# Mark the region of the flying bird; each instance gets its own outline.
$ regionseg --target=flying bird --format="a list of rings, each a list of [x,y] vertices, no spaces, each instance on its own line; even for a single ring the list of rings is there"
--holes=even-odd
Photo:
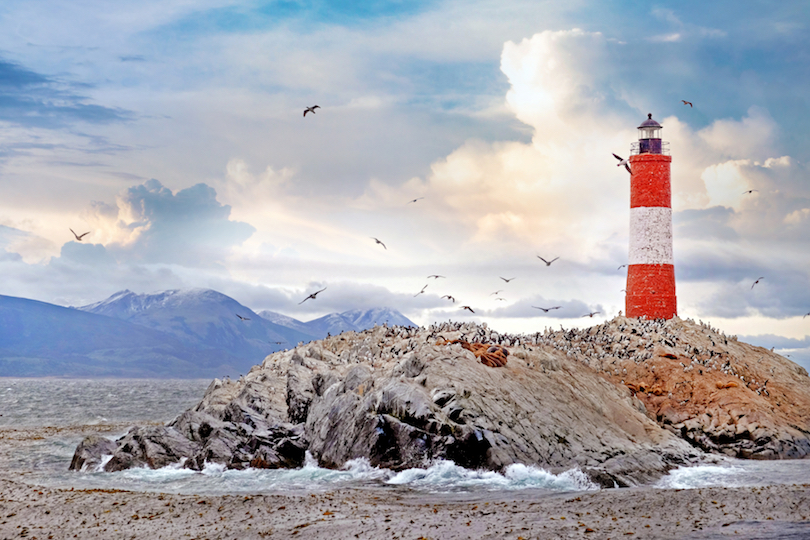
[[[239,319],[243,321],[247,321],[251,319],[249,318],[244,317],[237,313],[238,314],[235,314]]]
[[[415,297],[419,295],[424,293],[426,288],[428,287],[427,283],[422,289],[420,292],[413,296]]]
[[[680,100],[682,101],[684,105],[689,105],[691,109],[693,106],[692,102],[691,102],[684,100]]]
[[[455,303],[455,298],[450,295],[445,295],[440,298],[442,299],[446,298],[450,300],[454,303]]]
[[[419,200],[424,199],[424,197],[419,197],[417,198],[412,200],[408,202],[408,204],[417,202]]]
[[[271,343],[279,345],[287,342],[283,341],[271,341],[273,342],[269,342]]]
[[[591,317],[591,318],[595,315],[601,313],[598,311],[594,312],[591,312],[588,314],[581,316],[584,317]]]
[[[629,164],[628,160],[621,157],[614,153],[612,154],[619,162],[616,166],[620,166],[624,165],[627,171],[627,172],[632,174]]]
[[[318,105],[315,105],[311,107],[307,107],[304,111],[303,116],[305,117],[308,112],[310,112],[313,114],[315,114],[315,109],[320,108]]]
[[[754,286],[760,282],[760,280],[764,279],[764,277],[759,277],[752,285],[751,289],[753,289]]]
[[[754,192],[758,192],[758,190],[752,189],[744,192],[741,194],[750,194]]]
[[[550,311],[551,310],[560,309],[561,307],[562,306],[557,306],[549,308],[545,308],[536,306],[530,306],[536,309],[539,309],[546,313]]]
[[[499,278],[505,281],[507,283],[508,283],[514,279],[516,278],[512,277],[514,278],[509,278],[509,279],[498,276],[501,277]]]
[[[501,290],[497,290],[499,291],[496,291],[490,294],[491,295],[497,295],[501,292],[503,291]]]
[[[475,313],[473,309],[469,306],[462,306],[461,309],[463,310],[467,310],[471,312],[471,313]]]
[[[803,318],[808,317],[806,316],[810,315],[810,312],[809,312],[803,316]]]
[[[77,241],[81,242],[83,237],[90,233],[89,232],[89,231],[80,235],[78,235],[71,229],[69,229],[74,235]]]
[[[327,290],[325,286],[324,289],[322,289],[316,292],[311,294],[299,303],[299,305],[310,299],[316,299],[316,297],[319,293],[325,291],[323,290]]]
[[[617,269],[618,270],[627,266],[626,264],[622,264],[624,265],[620,265]]]
[[[502,297],[498,297],[497,299],[496,297],[496,301],[507,301],[506,299]]]
[[[436,279],[441,278],[445,278],[445,276],[439,275],[430,275],[426,277],[428,278],[432,278]]]
[[[552,263],[558,259],[560,258],[558,256],[550,261],[547,261],[543,258],[538,255],[537,257],[541,260],[547,265],[545,266],[550,266]]]
[[[369,237],[373,239],[374,239],[376,243],[382,245],[387,251],[387,248],[383,242],[378,239],[374,237]]]

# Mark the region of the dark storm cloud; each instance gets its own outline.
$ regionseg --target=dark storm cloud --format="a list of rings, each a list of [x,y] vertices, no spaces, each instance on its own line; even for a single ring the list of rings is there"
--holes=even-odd
[[[95,124],[107,124],[129,120],[132,116],[131,112],[118,108],[111,108],[89,103],[86,97],[73,93],[70,89],[78,85],[69,85],[27,69],[19,65],[0,59],[0,119],[22,126],[56,129],[71,125],[76,122],[85,122]]]
[[[130,187],[119,199],[119,203],[126,206],[134,221],[128,225],[128,229],[144,228],[137,240],[129,245],[116,247],[115,252],[128,255],[141,262],[176,264],[191,266],[218,266],[229,254],[229,248],[242,243],[257,230],[247,223],[228,220],[232,207],[218,203],[214,189],[202,183],[174,193],[154,178],[141,185]],[[96,208],[101,212],[106,212],[110,209]]]

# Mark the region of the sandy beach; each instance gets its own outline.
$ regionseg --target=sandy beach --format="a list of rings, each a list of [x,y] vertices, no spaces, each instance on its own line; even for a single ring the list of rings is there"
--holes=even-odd
[[[416,539],[507,538],[511,539],[594,538],[807,538],[810,534],[810,485],[772,486],[757,488],[711,488],[691,490],[624,489],[550,496],[532,492],[453,495],[420,493],[407,490],[354,489],[302,495],[210,496],[179,495],[105,490],[82,490],[46,489],[4,479],[0,483],[0,538],[81,539],[150,538],[246,539],[273,538],[401,538]]]

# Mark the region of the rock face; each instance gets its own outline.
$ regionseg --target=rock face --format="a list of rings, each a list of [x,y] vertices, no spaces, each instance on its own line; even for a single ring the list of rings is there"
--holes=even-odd
[[[324,467],[340,467],[353,458],[367,458],[372,465],[398,470],[424,466],[441,457],[467,467],[499,470],[513,463],[537,465],[555,471],[578,467],[606,487],[631,485],[652,480],[674,466],[702,460],[704,450],[750,457],[800,457],[809,454],[810,380],[801,368],[764,350],[724,338],[706,327],[676,319],[664,323],[618,318],[586,330],[518,336],[501,335],[474,324],[447,323],[429,328],[378,327],[361,333],[349,332],[271,355],[238,381],[213,380],[201,402],[164,427],[134,428],[110,449],[99,450],[87,439],[77,449],[77,455],[113,454],[103,467],[109,471],[135,466],[159,467],[178,462],[199,471],[207,462],[233,467],[300,467],[307,450]],[[466,343],[494,345],[508,362],[496,369],[480,363]],[[697,357],[709,355],[701,375],[681,360],[692,349]],[[702,340],[714,340],[718,349],[713,356]],[[767,384],[759,379],[761,370],[773,370]],[[713,372],[721,342],[726,354]],[[803,401],[790,396],[803,392]]]

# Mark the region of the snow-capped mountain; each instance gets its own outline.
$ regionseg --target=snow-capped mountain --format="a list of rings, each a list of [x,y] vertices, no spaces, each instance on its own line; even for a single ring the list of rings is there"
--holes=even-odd
[[[162,291],[150,294],[137,294],[130,291],[121,291],[103,301],[79,308],[83,311],[110,316],[171,334],[187,345],[202,348],[223,350],[229,354],[255,364],[260,362],[267,354],[294,346],[301,341],[307,342],[313,339],[312,335],[266,320],[232,298],[211,289],[190,289]]]
[[[418,326],[398,311],[387,307],[364,310],[352,310],[341,313],[333,313],[303,324],[314,334],[320,338],[324,337],[328,334],[335,335],[345,331],[362,331],[381,324],[408,326]]]

